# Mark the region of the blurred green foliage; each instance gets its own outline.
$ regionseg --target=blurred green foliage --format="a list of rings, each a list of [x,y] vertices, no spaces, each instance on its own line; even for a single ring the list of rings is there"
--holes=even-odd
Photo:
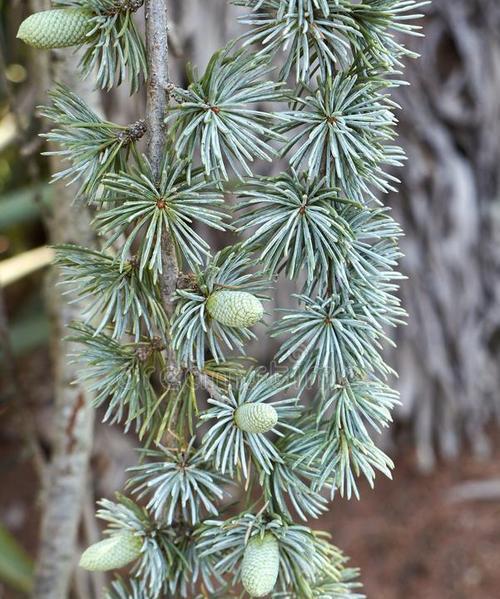
[[[29,593],[32,585],[32,573],[33,567],[30,559],[22,548],[2,524],[0,524],[0,580],[4,582],[14,589],[25,593]]]
[[[46,243],[46,236],[42,218],[48,212],[52,189],[47,182],[48,177],[46,160],[39,158],[40,148],[37,141],[40,124],[35,109],[39,95],[34,87],[36,79],[30,75],[34,67],[30,63],[30,50],[15,39],[18,26],[29,10],[28,3],[0,0],[0,261]],[[42,282],[44,278],[37,274],[12,285],[5,291],[11,329],[11,342],[16,353],[24,353],[46,342],[48,334],[48,324],[43,301]]]
[[[24,225],[39,221],[43,210],[48,206],[51,196],[51,187],[47,184],[40,184],[29,187],[17,189],[0,196],[0,232],[7,231],[15,226]]]

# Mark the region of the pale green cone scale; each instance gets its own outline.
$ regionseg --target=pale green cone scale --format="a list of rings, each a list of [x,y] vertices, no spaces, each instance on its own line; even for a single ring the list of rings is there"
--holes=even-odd
[[[92,26],[90,13],[86,10],[77,8],[69,8],[65,9],[56,9],[38,12],[31,15],[23,21],[16,36],[27,44],[40,49],[62,48],[77,45],[83,43],[87,34]]]
[[[125,532],[107,538],[88,547],[82,554],[79,564],[82,568],[92,571],[106,571],[121,568],[140,557],[142,542],[141,538],[131,533]]]
[[[259,299],[248,292],[228,290],[219,290],[210,295],[207,301],[207,308],[208,312],[213,319],[223,324],[231,327],[242,328],[251,326],[257,323],[263,317],[263,307]]]
[[[274,535],[267,533],[263,538],[256,536],[250,539],[245,549],[242,565],[242,585],[251,597],[263,597],[269,594],[273,589],[276,583],[278,577],[280,556],[278,543]]]
[[[251,433],[264,433],[272,429],[278,423],[278,414],[275,408],[271,405],[263,403],[247,403],[241,405],[236,409],[234,417],[236,425],[243,431]]]

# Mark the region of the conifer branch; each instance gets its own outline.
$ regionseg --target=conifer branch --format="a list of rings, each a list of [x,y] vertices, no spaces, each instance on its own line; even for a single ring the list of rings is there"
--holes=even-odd
[[[167,4],[165,0],[146,0],[145,5],[146,35],[146,48],[149,77],[147,87],[147,96],[146,119],[148,127],[148,139],[147,152],[155,182],[159,183],[161,167],[166,138],[167,127],[164,121],[169,102],[168,14]],[[169,232],[163,231],[161,243],[162,265],[163,271],[161,281],[163,302],[168,316],[172,315],[174,308],[173,304],[179,270],[173,241]],[[175,358],[172,352],[170,358]]]
[[[294,521],[320,517],[335,494],[357,495],[360,476],[372,485],[377,471],[390,477],[393,464],[371,438],[389,424],[398,396],[383,381],[392,371],[382,355],[388,329],[406,317],[397,297],[400,228],[377,196],[398,181],[382,169],[402,162],[402,151],[394,145],[397,106],[388,93],[398,82],[401,57],[411,55],[394,36],[394,31],[417,35],[418,27],[408,22],[423,0],[234,0],[251,11],[242,21],[252,26],[241,48],[236,39],[214,53],[201,77],[189,66],[187,90],[169,83],[167,0],[146,0],[147,113],[145,122],[126,128],[104,121],[68,90],[59,87],[46,114],[58,125],[47,137],[59,143],[58,152],[70,165],[57,176],[80,180],[84,194],[98,208],[94,224],[104,240],[104,252],[68,245],[59,247],[59,263],[76,300],[91,299],[73,330],[87,364],[81,380],[91,380],[97,405],[106,404],[105,419],[137,427],[144,463],[131,469],[128,487],[139,503],[120,495],[116,503],[105,501],[99,515],[108,522],[108,538],[87,548],[80,564],[90,570],[111,570],[130,564],[130,580],[115,579],[107,598],[156,599],[163,597],[229,597],[241,582],[248,596],[288,599],[342,599],[359,597],[354,572],[324,534]],[[271,337],[283,337],[274,364],[287,367],[287,375],[263,372],[231,356],[257,336],[251,328],[262,320],[269,280],[282,272],[292,279],[302,278],[302,291],[271,330]],[[204,519],[222,514],[226,476],[239,479],[248,491],[244,514],[219,521]],[[195,223],[249,234],[215,254],[195,229]],[[220,211],[230,171],[238,176],[239,214],[234,226],[224,224],[228,211]],[[269,177],[256,176],[251,163],[288,155],[287,172]],[[59,0],[65,4],[86,3],[134,11],[141,0]],[[102,54],[103,69],[111,76],[116,59],[124,69],[132,55]],[[147,130],[147,156],[140,157],[133,144]],[[281,70],[270,66],[279,50],[285,53]],[[281,113],[268,109],[268,102],[288,103]],[[198,386],[210,394],[206,403],[199,405]],[[157,391],[154,375],[161,375],[166,389]],[[301,397],[306,386],[314,390],[312,399]],[[249,501],[259,495],[260,513]],[[264,272],[250,272],[256,262]]]

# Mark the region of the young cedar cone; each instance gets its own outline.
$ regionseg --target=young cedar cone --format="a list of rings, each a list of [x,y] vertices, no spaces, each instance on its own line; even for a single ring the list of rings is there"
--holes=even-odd
[[[126,565],[140,556],[142,544],[141,538],[134,534],[129,532],[123,532],[112,536],[90,546],[83,552],[79,564],[83,568],[92,571],[106,571],[120,568]]]
[[[217,291],[210,295],[207,301],[207,310],[211,317],[222,324],[232,327],[241,328],[251,326],[261,320],[263,313],[263,307],[259,299],[253,295],[249,293],[241,291],[223,290]]]
[[[251,597],[262,597],[270,593],[273,589],[276,583],[279,571],[279,565],[280,559],[278,542],[272,533],[266,533],[262,539],[260,536],[255,536],[250,539],[245,549],[242,565],[242,585]]]
[[[42,11],[31,15],[23,21],[16,36],[27,44],[40,49],[63,48],[83,43],[92,26],[90,18],[91,14],[88,10],[77,8],[67,8]]]
[[[251,402],[240,405],[235,412],[234,417],[237,426],[242,430],[249,433],[264,433],[272,429],[278,421],[278,415],[276,409],[271,405],[263,403],[253,403]]]

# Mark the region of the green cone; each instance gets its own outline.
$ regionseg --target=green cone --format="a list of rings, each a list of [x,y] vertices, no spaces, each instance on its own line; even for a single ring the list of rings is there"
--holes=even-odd
[[[120,568],[135,560],[140,556],[142,544],[141,538],[129,532],[123,532],[105,539],[90,546],[83,552],[79,564],[83,568],[92,571],[106,571]]]
[[[16,36],[27,44],[40,49],[63,48],[83,43],[87,34],[92,26],[90,19],[91,15],[87,10],[76,8],[69,8],[65,9],[56,9],[39,12],[31,15],[23,21]]]
[[[272,429],[278,421],[278,414],[275,408],[271,405],[263,403],[246,403],[238,407],[234,414],[234,418],[237,426],[243,431],[251,433],[264,433]]]
[[[207,308],[208,312],[213,319],[223,324],[231,327],[242,328],[251,326],[261,320],[263,313],[263,307],[259,299],[247,292],[227,290],[217,291],[208,297]]]
[[[242,583],[245,589],[251,597],[262,597],[270,593],[273,589],[278,578],[280,557],[279,552],[279,546],[275,536],[267,532],[263,538],[256,536],[250,539],[245,549],[242,565]]]

